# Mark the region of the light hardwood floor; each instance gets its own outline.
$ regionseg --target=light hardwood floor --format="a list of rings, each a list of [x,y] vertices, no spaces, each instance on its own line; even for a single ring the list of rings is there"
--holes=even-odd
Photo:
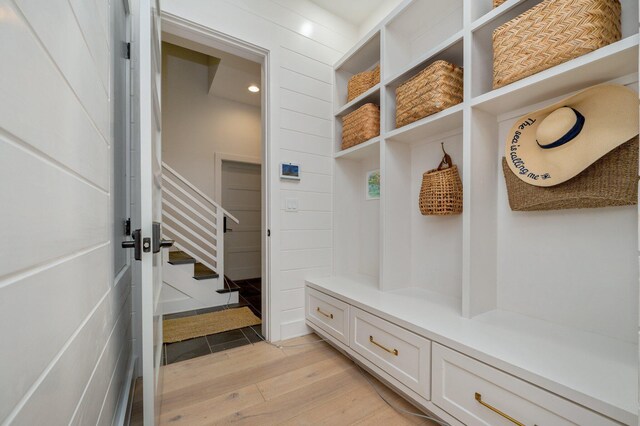
[[[400,414],[391,408],[376,394],[357,367],[347,358],[324,342],[301,347],[280,349],[261,342],[165,366],[160,423],[168,425],[216,425],[221,424],[266,425],[437,425],[432,422],[416,417]],[[381,392],[396,405],[414,412],[419,411],[382,384],[369,376]],[[304,344],[319,339],[315,334],[283,342],[284,346]]]

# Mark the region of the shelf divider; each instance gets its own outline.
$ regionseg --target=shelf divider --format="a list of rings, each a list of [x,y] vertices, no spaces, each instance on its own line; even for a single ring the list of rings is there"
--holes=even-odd
[[[337,159],[341,158],[346,159],[358,160],[369,156],[373,154],[374,152],[379,150],[380,140],[380,135],[367,141],[352,147],[345,150],[342,150],[334,154],[334,158]]]
[[[415,122],[391,131],[385,134],[385,138],[397,141],[411,143],[451,131],[458,129],[462,132],[464,103],[460,103],[435,114],[429,116]]]
[[[341,117],[355,110],[362,105],[371,102],[380,105],[380,89],[381,85],[379,83],[369,89],[334,112],[334,117]]]
[[[610,45],[505,86],[476,97],[471,100],[471,106],[498,115],[574,91],[600,83],[613,80],[629,74],[638,73],[638,46],[639,38],[636,34]]]

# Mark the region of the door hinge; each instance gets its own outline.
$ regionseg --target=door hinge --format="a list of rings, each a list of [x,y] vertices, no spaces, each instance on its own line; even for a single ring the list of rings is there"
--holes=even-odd
[[[131,59],[131,44],[132,43],[128,42],[126,44],[125,54],[125,58],[127,59]]]
[[[267,237],[270,237],[271,236],[271,232],[269,228],[267,231]]]

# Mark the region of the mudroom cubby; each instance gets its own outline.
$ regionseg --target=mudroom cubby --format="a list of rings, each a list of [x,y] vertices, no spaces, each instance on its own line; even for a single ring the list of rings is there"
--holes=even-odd
[[[385,70],[383,76],[384,81],[394,80],[401,74],[417,67],[434,55],[433,51],[443,50],[454,41],[462,39],[463,17],[462,0],[453,0],[438,2],[414,2],[408,5],[395,16],[391,17],[385,25],[383,54]]]
[[[493,0],[477,0],[470,3],[470,10],[471,20],[474,25],[482,21],[486,22],[486,21],[508,12],[515,8],[519,8],[521,14],[528,9],[526,6],[521,6],[521,4],[526,2],[526,0],[507,0],[497,7],[494,7]]]
[[[471,24],[472,40],[471,46],[473,69],[471,94],[475,103],[484,101],[494,96],[507,93],[522,87],[526,87],[535,92],[539,88],[550,91],[542,96],[549,96],[573,83],[575,89],[569,87],[569,90],[577,90],[577,86],[592,85],[596,81],[605,81],[613,79],[616,75],[637,72],[637,64],[633,60],[633,56],[637,55],[638,35],[638,0],[620,0],[622,8],[622,39],[617,42],[570,61],[521,80],[510,84],[513,88],[502,87],[493,91],[493,64],[492,37],[495,29],[540,3],[540,0],[531,0],[517,1],[509,0]],[[537,83],[546,80],[553,75],[563,75],[563,80],[556,86],[551,86]],[[513,110],[511,106],[507,105],[508,110]]]
[[[384,167],[383,192],[385,196],[383,202],[383,276],[381,287],[383,291],[409,288],[425,290],[427,294],[432,293],[461,308],[462,274],[462,215],[440,216],[422,216],[418,203],[423,173],[436,168],[442,159],[444,148],[460,168],[463,163],[463,149],[461,128],[446,134],[411,142],[389,138],[384,143],[383,161]]]
[[[638,222],[636,206],[521,212],[511,211],[501,162],[504,155],[504,142],[515,121],[528,112],[542,108],[573,94],[568,92],[544,102],[528,105],[497,116],[475,108],[470,111],[472,127],[478,137],[473,139],[472,158],[469,165],[471,172],[484,181],[493,179],[494,185],[484,185],[483,196],[470,199],[471,214],[469,228],[474,228],[473,219],[483,220],[479,238],[492,243],[484,245],[483,261],[496,266],[495,270],[479,267],[469,277],[469,316],[473,317],[493,309],[509,311],[583,331],[592,332],[631,343],[637,342],[638,290],[637,250],[638,244]],[[616,82],[638,91],[637,74],[619,77]],[[474,292],[496,295],[489,305],[477,303]],[[474,195],[477,183],[470,181],[471,191]],[[495,235],[495,241],[489,239],[489,235]]]
[[[448,39],[443,43],[425,54],[418,63],[410,63],[409,67],[401,70],[396,74],[385,80],[385,128],[387,132],[395,132],[392,134],[397,134],[403,132],[430,122],[438,118],[434,115],[422,119],[402,127],[396,129],[396,89],[426,68],[430,65],[439,60],[447,61],[464,69],[463,56],[463,45],[462,32],[458,32],[452,37]],[[440,115],[446,115],[450,114],[454,111],[447,111]],[[462,108],[458,105],[456,111]],[[448,109],[456,108],[455,106]]]
[[[368,71],[380,64],[381,36],[379,30],[370,34],[357,45],[352,54],[342,60],[336,65],[335,70],[334,99],[334,112],[337,114],[345,114],[351,111],[345,111],[345,106],[349,107],[364,102],[376,89],[371,89],[350,101],[347,100],[348,89],[348,82],[350,78],[359,73],[364,71]]]
[[[363,276],[377,285],[380,267],[380,199],[366,199],[367,185],[366,176],[368,172],[380,169],[380,146],[379,137],[375,139],[337,154],[334,166],[334,178],[335,182],[334,197],[334,267],[339,274],[354,277]]]
[[[540,3],[540,0],[508,0],[494,9],[492,0],[437,1],[433,0],[406,0],[336,66],[336,112],[345,107],[340,85],[344,78],[343,65],[358,58],[373,39],[381,59],[382,83],[368,94],[381,105],[381,136],[340,152],[340,121],[336,119],[334,198],[334,275],[307,280],[307,291],[321,292],[346,310],[363,311],[540,388],[575,405],[576,413],[564,412],[564,418],[577,424],[587,424],[581,414],[585,408],[602,416],[602,424],[638,424],[638,323],[639,311],[638,212],[637,206],[527,212],[510,210],[501,162],[507,133],[518,118],[596,84],[617,82],[638,91],[638,1],[622,0],[622,40],[494,90],[492,30]],[[445,59],[464,67],[464,102],[405,126],[395,129],[395,88],[436,59]],[[462,214],[450,216],[421,216],[418,203],[422,173],[437,167],[442,157],[442,142],[460,171],[465,199]],[[414,402],[453,424],[461,424],[466,415],[440,403],[448,398],[432,394],[441,384],[416,392],[394,376],[394,370],[380,366],[344,342],[335,343]],[[365,200],[365,173],[378,166],[381,174],[380,201]],[[322,325],[307,315],[307,324],[327,338]],[[546,423],[534,414],[525,424]],[[471,392],[471,406],[484,413]],[[517,406],[504,408],[518,413]]]

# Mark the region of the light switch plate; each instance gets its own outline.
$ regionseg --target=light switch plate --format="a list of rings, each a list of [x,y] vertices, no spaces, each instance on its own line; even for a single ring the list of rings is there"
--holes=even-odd
[[[286,211],[298,211],[298,199],[292,198],[288,198],[285,200],[286,206]]]

